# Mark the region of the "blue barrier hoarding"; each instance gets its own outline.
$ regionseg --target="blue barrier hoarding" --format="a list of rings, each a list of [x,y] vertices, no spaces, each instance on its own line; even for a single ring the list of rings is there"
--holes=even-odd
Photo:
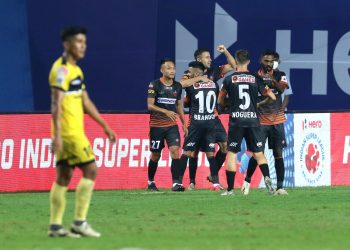
[[[166,1],[156,0],[103,1],[89,0],[85,1],[73,0],[48,1],[40,0],[32,1],[14,0],[5,2],[18,4],[27,11],[17,12],[21,9],[12,4],[7,6],[13,10],[6,13],[20,13],[21,19],[17,19],[7,28],[12,32],[18,25],[22,28],[28,26],[28,32],[23,32],[23,36],[17,37],[24,45],[29,43],[30,60],[23,58],[24,53],[11,53],[10,47],[5,54],[11,54],[13,61],[24,62],[22,70],[9,63],[10,70],[18,72],[17,76],[33,74],[26,90],[27,96],[12,104],[8,110],[50,110],[50,96],[47,78],[52,62],[63,52],[58,32],[65,26],[73,24],[83,25],[88,28],[88,51],[85,59],[81,62],[86,78],[86,82],[92,98],[101,110],[146,111],[146,89],[149,82],[160,76],[159,67],[159,60],[164,57],[171,57],[177,59],[177,79],[193,56],[194,50],[199,47],[205,47],[210,49],[214,63],[218,65],[225,62],[225,58],[214,51],[217,44],[225,44],[233,54],[236,49],[245,48],[251,52],[251,71],[257,71],[260,52],[268,48],[276,50],[281,54],[282,63],[280,69],[286,71],[292,85],[293,95],[288,110],[330,110],[349,109],[350,79],[349,74],[350,24],[348,20],[349,1],[301,0],[285,1],[187,0]],[[8,78],[7,83],[2,82],[3,87],[16,86],[26,81]],[[9,69],[1,68],[0,75],[8,75]],[[8,91],[8,98],[15,98],[15,93]],[[9,19],[0,14],[0,19],[2,23]],[[8,107],[5,101],[0,100],[1,107]],[[28,74],[23,68],[31,69]],[[1,34],[5,37],[6,28]],[[17,41],[14,35],[13,42]]]

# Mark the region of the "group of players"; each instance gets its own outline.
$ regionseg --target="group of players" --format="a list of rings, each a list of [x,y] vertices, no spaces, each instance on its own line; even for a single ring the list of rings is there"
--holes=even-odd
[[[227,190],[222,195],[232,195],[236,170],[236,153],[240,151],[241,140],[245,137],[249,151],[253,152],[243,187],[244,194],[248,194],[250,179],[257,165],[259,165],[269,192],[274,192],[269,174],[269,169],[263,153],[266,138],[269,138],[269,146],[273,149],[277,176],[277,194],[288,194],[283,188],[284,168],[282,154],[282,149],[285,145],[283,124],[285,120],[281,94],[288,85],[285,74],[272,67],[277,55],[272,51],[263,52],[261,59],[262,68],[256,75],[248,72],[249,56],[246,50],[237,51],[234,58],[222,44],[217,49],[227,57],[228,64],[216,68],[212,67],[209,50],[199,49],[195,52],[195,61],[191,62],[187,71],[179,83],[175,81],[175,62],[169,58],[161,61],[162,77],[149,84],[147,101],[150,114],[150,149],[152,153],[148,168],[148,190],[158,191],[154,179],[160,154],[166,140],[172,157],[171,172],[173,183],[172,191],[185,191],[182,180],[189,159],[190,189],[194,190],[198,151],[202,150],[206,153],[210,166],[210,175],[208,179],[213,183],[212,190],[223,189],[219,182],[218,173],[227,157]],[[49,80],[51,91],[52,135],[52,148],[56,158],[56,178],[50,192],[50,223],[48,233],[49,237],[67,237],[78,238],[82,236],[100,237],[101,233],[92,228],[87,221],[87,217],[97,172],[97,168],[93,151],[84,131],[83,115],[86,113],[101,126],[107,136],[113,143],[116,139],[116,134],[103,119],[88,95],[83,73],[77,64],[86,54],[86,29],[82,27],[68,27],[60,34],[64,51],[62,56],[55,61],[50,71]],[[75,167],[79,168],[83,175],[76,189],[74,219],[70,230],[65,229],[62,224],[66,203],[67,188],[73,175]],[[217,103],[224,109],[229,109],[230,119],[228,137],[219,117],[217,110]],[[186,92],[186,103],[190,108],[190,122],[188,127],[185,120],[181,98],[183,88]],[[180,118],[185,136],[182,156],[179,155],[180,143],[180,136],[176,120],[178,115]],[[230,71],[235,72],[225,78],[220,94],[217,81]],[[221,147],[215,156],[215,142]]]
[[[260,58],[261,68],[257,73],[249,73],[248,66],[250,62],[248,50],[237,50],[234,58],[224,46],[220,45],[216,49],[227,57],[228,64],[218,67],[213,67],[209,49],[197,49],[194,54],[194,61],[190,62],[180,82],[175,81],[175,62],[171,59],[162,59],[160,67],[162,77],[150,83],[148,87],[148,97],[147,102],[150,115],[150,149],[152,153],[148,166],[148,191],[159,191],[154,179],[161,153],[166,141],[172,158],[171,171],[173,184],[172,191],[180,192],[185,190],[182,180],[188,163],[190,181],[189,190],[195,190],[195,180],[199,150],[205,151],[210,167],[210,174],[207,178],[212,184],[211,190],[219,190],[223,188],[219,181],[218,173],[227,157],[226,175],[227,183],[227,190],[221,195],[232,195],[236,171],[237,154],[241,149],[241,144],[244,137],[248,149],[253,155],[249,162],[245,180],[241,190],[245,196],[249,194],[251,178],[257,166],[261,169],[268,192],[279,195],[288,195],[287,191],[283,189],[284,171],[285,171],[282,153],[282,149],[286,146],[284,128],[285,116],[284,111],[287,103],[282,101],[282,94],[289,86],[285,73],[278,70],[279,54],[268,49],[262,53]],[[266,139],[273,152],[277,177],[277,190],[273,188],[268,165],[264,152]],[[219,117],[218,110],[229,112],[229,127],[227,135]],[[179,156],[180,142],[180,135],[176,120],[177,114],[180,118],[185,137],[182,149],[183,153]],[[189,125],[186,124],[181,99],[182,89],[185,90],[184,106],[189,108]],[[220,91],[217,81],[230,71],[234,72],[225,78]],[[215,156],[215,143],[219,144],[219,149]]]

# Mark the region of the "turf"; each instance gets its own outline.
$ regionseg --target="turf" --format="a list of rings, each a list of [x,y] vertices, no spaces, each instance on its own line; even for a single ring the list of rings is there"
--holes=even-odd
[[[325,187],[319,188],[289,189],[289,196],[269,196],[265,190],[253,189],[248,197],[241,195],[239,190],[235,190],[236,195],[232,197],[221,197],[218,192],[212,192],[205,190],[187,191],[183,193],[172,193],[165,189],[160,193],[149,193],[143,190],[121,191],[98,191],[94,193],[93,201],[89,215],[89,222],[102,233],[102,237],[98,239],[87,238],[79,239],[53,238],[47,237],[47,226],[49,215],[48,193],[34,193],[0,194],[0,249],[126,249],[265,249],[348,249],[350,244],[349,228],[350,206],[350,187]],[[74,192],[69,192],[68,197],[68,203],[64,222],[68,227],[73,216],[74,200]]]

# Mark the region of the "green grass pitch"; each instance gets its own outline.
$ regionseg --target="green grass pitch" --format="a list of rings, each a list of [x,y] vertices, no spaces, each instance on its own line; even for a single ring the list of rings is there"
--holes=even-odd
[[[48,193],[34,193],[0,194],[0,249],[51,249],[55,250],[66,249],[157,249],[161,250],[174,249],[213,249],[217,250],[246,249],[350,249],[350,187],[323,187],[321,188],[297,188],[288,190],[290,196],[269,196],[264,189],[252,189],[249,196],[244,197],[239,190],[235,190],[235,196],[223,197],[219,193],[206,190],[187,191],[183,193],[172,193],[166,189],[159,193],[150,193],[142,190],[122,191],[95,191],[89,213],[89,221],[93,227],[102,233],[102,237],[98,239],[88,238],[77,239],[57,238],[47,238],[49,211]],[[74,202],[74,193],[69,191],[64,224],[69,227],[73,216]]]

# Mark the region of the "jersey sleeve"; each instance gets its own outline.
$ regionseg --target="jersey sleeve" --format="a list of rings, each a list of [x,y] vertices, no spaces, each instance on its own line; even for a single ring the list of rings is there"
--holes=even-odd
[[[157,93],[157,87],[155,82],[151,82],[148,87],[148,98],[155,98]]]
[[[179,84],[178,91],[176,92],[178,92],[177,96],[177,100],[181,100],[182,96],[182,87],[180,83]]]
[[[67,67],[63,65],[52,69],[50,79],[50,86],[56,88],[66,91],[69,89],[69,71]]]
[[[278,73],[276,81],[284,86],[285,86],[286,89],[290,88],[289,87],[289,85],[287,77],[285,73],[281,71],[279,71],[279,75]]]

